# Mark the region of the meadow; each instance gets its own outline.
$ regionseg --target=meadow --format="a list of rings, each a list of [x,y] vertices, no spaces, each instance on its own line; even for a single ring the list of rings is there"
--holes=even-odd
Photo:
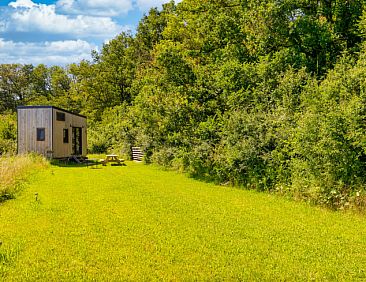
[[[361,280],[366,279],[366,222],[364,216],[341,212],[335,212],[288,200],[277,196],[200,182],[184,175],[137,163],[127,162],[127,166],[87,167],[68,166],[64,167],[55,165],[44,168],[30,178],[28,183],[16,198],[0,203],[0,281],[155,281],[198,281],[236,280],[257,281],[306,281],[310,280],[339,281]]]

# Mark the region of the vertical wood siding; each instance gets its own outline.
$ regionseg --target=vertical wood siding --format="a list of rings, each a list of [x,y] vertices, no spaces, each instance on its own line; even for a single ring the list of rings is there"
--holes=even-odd
[[[18,109],[18,153],[22,154],[30,152],[36,152],[47,156],[52,149],[52,108],[31,108],[29,109]],[[45,128],[45,141],[37,141],[37,128]]]
[[[52,107],[46,107],[34,108],[30,107],[28,108],[18,108],[18,153],[21,154],[32,152],[36,152],[48,157],[59,158],[63,158],[71,156],[73,152],[72,147],[72,127],[78,127],[82,128],[82,155],[87,156],[87,125],[86,118]],[[45,141],[37,141],[37,128],[45,128]],[[63,130],[68,128],[69,138],[69,142],[64,144],[63,135]],[[65,121],[57,121],[56,116],[57,112],[61,112],[65,114]]]
[[[53,139],[54,144],[53,149],[53,157],[58,158],[68,157],[72,155],[72,127],[78,127],[82,128],[82,155],[85,156],[87,155],[87,143],[86,126],[87,126],[86,122],[86,118],[56,109],[53,109],[53,123],[54,121],[53,128],[54,130]],[[69,142],[64,144],[63,139],[63,130],[68,128],[69,134]],[[56,118],[57,112],[61,112],[65,113],[65,121],[58,121]]]

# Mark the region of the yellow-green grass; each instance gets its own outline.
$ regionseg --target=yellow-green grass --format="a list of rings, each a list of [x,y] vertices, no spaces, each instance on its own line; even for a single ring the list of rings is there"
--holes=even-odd
[[[3,199],[13,198],[15,195],[21,188],[28,177],[30,173],[34,172],[35,170],[44,168],[47,164],[46,160],[42,157],[34,154],[27,155],[22,155],[10,157],[0,157],[0,203]]]
[[[158,280],[179,281],[237,281],[299,281],[303,280],[334,281],[365,279],[366,257],[366,219],[361,216],[333,212],[286,200],[275,196],[199,182],[176,173],[163,171],[151,166],[127,162],[127,166],[100,166],[96,169],[84,167],[60,167],[54,166],[39,173],[17,199],[4,202],[0,208],[0,239],[3,243],[0,249],[0,280],[11,281],[144,281]]]

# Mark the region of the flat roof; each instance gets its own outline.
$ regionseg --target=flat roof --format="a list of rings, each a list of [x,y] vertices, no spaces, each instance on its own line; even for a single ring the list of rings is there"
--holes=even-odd
[[[74,115],[84,118],[88,118],[86,116],[75,113],[72,112],[58,107],[52,106],[40,106],[34,105],[36,106],[18,106],[17,109],[28,109],[37,108],[35,109],[40,108],[49,108],[54,109],[68,113]]]

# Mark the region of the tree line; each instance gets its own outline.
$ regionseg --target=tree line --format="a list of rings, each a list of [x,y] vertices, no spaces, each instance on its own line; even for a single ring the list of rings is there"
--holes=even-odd
[[[365,0],[340,1],[336,0],[222,0],[203,1],[185,0],[177,5],[172,2],[164,5],[161,10],[153,9],[141,19],[135,33],[122,33],[104,45],[100,52],[93,52],[91,61],[83,61],[63,68],[25,65],[0,65],[0,110],[8,125],[0,129],[0,139],[15,140],[10,130],[16,106],[22,104],[52,104],[86,115],[89,119],[89,150],[93,152],[116,150],[129,154],[131,146],[137,145],[143,148],[146,162],[151,162],[187,172],[194,176],[222,183],[233,184],[247,188],[281,193],[336,208],[343,208],[349,205],[364,206],[366,177],[366,123],[366,66],[365,47],[366,25]]]

